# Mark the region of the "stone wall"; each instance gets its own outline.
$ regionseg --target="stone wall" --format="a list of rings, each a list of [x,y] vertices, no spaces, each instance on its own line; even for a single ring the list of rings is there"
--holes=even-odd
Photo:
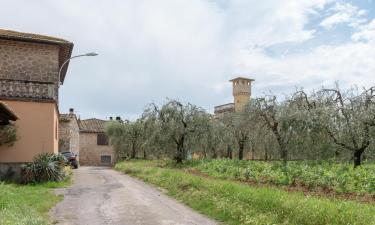
[[[69,114],[67,120],[61,120],[60,118],[59,125],[59,152],[70,151],[71,151],[80,155],[80,148],[79,144],[80,140],[79,128],[76,117],[74,114]]]
[[[80,157],[79,161],[81,166],[111,166],[114,162],[114,156],[112,148],[110,145],[106,146],[97,145],[97,133],[90,133],[80,132]],[[110,155],[112,159],[112,163],[110,164],[103,164],[101,161],[101,156],[103,155]]]
[[[55,45],[42,44],[16,41],[0,40],[0,79],[17,80],[29,81],[58,83],[59,55],[59,47]]]

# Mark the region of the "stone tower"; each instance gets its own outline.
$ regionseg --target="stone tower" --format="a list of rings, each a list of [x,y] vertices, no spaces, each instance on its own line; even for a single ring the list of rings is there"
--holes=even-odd
[[[237,112],[241,111],[246,104],[250,101],[251,93],[251,84],[254,80],[255,79],[251,79],[242,77],[238,77],[231,80],[230,81],[233,85],[233,90],[234,104],[235,112]]]

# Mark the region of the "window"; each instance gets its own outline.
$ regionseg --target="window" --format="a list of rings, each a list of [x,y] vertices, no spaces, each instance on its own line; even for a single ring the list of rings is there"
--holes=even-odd
[[[111,164],[111,155],[101,155],[101,163],[104,164]]]
[[[103,133],[98,133],[97,136],[97,145],[106,145],[110,144],[108,142],[108,137]]]

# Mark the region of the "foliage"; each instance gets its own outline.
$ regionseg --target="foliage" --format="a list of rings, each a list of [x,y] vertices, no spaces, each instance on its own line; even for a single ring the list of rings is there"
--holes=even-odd
[[[125,122],[115,121],[110,123],[106,126],[105,131],[109,138],[110,138],[110,142],[113,147],[117,157],[115,157],[120,159],[129,158],[136,158],[137,154],[141,147],[141,141],[143,125],[141,120],[138,120],[134,122],[126,121]]]
[[[56,155],[52,153],[40,153],[34,157],[33,162],[25,164],[22,169],[23,173],[23,179],[25,183],[38,183],[50,181],[61,181],[65,179],[67,175],[65,172],[66,170],[64,169],[65,165],[64,159],[62,155]]]
[[[16,125],[12,124],[8,124],[10,125],[0,125],[0,146],[3,145],[12,145],[17,139],[17,137],[16,132],[17,134],[17,129]]]
[[[198,146],[199,142],[203,140],[200,134],[203,134],[210,118],[208,114],[202,109],[190,103],[184,104],[176,100],[170,100],[159,108],[156,104],[151,104],[145,111],[143,117],[146,123],[151,123],[150,127],[153,128],[154,132],[152,139],[153,144],[157,145],[161,148],[165,148],[165,150],[170,150],[173,157],[178,163],[187,158],[190,149]]]
[[[253,187],[235,182],[215,179],[209,179],[198,176],[195,176],[178,169],[164,168],[155,166],[155,162],[143,161],[131,161],[119,163],[115,166],[117,170],[124,172],[160,187],[166,190],[168,194],[180,200],[200,212],[227,224],[292,224],[305,225],[328,224],[334,225],[349,224],[356,224],[371,225],[375,224],[375,207],[372,205],[334,199],[330,199],[311,197],[307,198],[300,193],[291,193],[277,189]]]
[[[50,223],[48,216],[48,212],[50,208],[63,198],[55,195],[51,192],[50,188],[65,187],[68,183],[47,182],[42,184],[32,185],[17,185],[0,183],[0,224],[5,225],[46,225]]]
[[[180,163],[184,160],[192,158],[226,158],[276,160],[283,160],[285,166],[288,160],[333,160],[337,162],[346,162],[350,160],[354,163],[354,167],[358,167],[363,160],[375,160],[375,88],[365,89],[361,92],[356,89],[342,90],[337,86],[331,89],[323,88],[308,94],[302,89],[298,89],[283,99],[278,98],[274,95],[268,95],[253,99],[240,111],[217,116],[212,116],[201,108],[190,103],[185,104],[175,100],[169,100],[163,105],[150,104],[143,112],[142,117],[133,122],[110,124],[107,128],[107,133],[119,158],[134,158],[143,154],[143,158],[174,159]]]
[[[281,185],[293,185],[297,184],[306,186],[310,188],[328,188],[340,193],[368,193],[375,194],[375,164],[365,164],[360,168],[354,169],[349,163],[337,163],[325,161],[302,161],[288,162],[287,167],[287,173],[285,173],[284,166],[281,162],[266,162],[250,161],[228,160],[223,159],[221,160],[193,160],[185,163],[185,167],[197,169],[199,171],[213,177],[224,179],[229,179]]]

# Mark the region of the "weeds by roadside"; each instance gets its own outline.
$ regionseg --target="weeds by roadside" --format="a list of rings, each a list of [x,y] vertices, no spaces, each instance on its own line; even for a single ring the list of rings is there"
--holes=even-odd
[[[292,193],[271,188],[257,187],[253,187],[226,180],[216,179],[208,179],[204,177],[190,174],[180,169],[176,169],[172,168],[167,165],[153,162],[149,163],[146,161],[130,161],[116,164],[116,170],[122,171],[167,190],[168,194],[182,201],[191,207],[211,217],[229,224],[293,224],[297,225],[336,224],[357,224],[370,225],[375,224],[375,207],[374,205],[336,199],[331,199],[312,197],[307,197],[300,193]]]

